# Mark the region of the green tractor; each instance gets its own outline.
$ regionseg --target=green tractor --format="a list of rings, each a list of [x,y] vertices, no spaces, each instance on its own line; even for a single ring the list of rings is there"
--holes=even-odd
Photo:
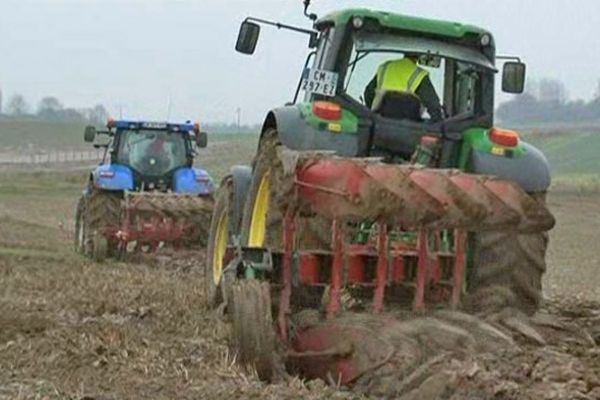
[[[274,375],[276,338],[283,344],[285,366],[307,377],[333,378],[334,382],[350,385],[374,365],[367,342],[376,332],[356,331],[339,320],[344,313],[359,312],[377,315],[411,308],[421,312],[446,306],[480,312],[509,307],[531,314],[540,306],[548,233],[556,222],[545,206],[545,195],[551,183],[548,162],[540,151],[521,139],[516,132],[494,127],[494,98],[499,59],[502,63],[502,90],[514,94],[523,92],[526,66],[517,57],[497,57],[493,34],[479,27],[364,9],[347,9],[319,18],[307,12],[309,1],[305,1],[305,14],[315,23],[311,30],[248,17],[242,24],[235,50],[244,54],[254,54],[262,24],[307,34],[310,49],[292,102],[270,111],[265,118],[255,159],[251,166],[236,166],[220,185],[212,218],[207,257],[207,295],[212,305],[224,304],[233,321],[233,341],[241,362],[254,366],[261,377],[268,379]],[[381,67],[410,58],[423,81],[425,75],[440,99],[437,110],[416,91],[387,90],[376,82],[383,79]],[[338,349],[342,337],[352,344],[344,351]],[[308,311],[312,323],[298,322]]]

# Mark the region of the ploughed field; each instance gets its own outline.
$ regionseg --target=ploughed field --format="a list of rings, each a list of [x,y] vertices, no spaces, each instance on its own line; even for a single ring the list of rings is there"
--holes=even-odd
[[[489,337],[479,333],[482,328],[451,316],[405,322],[398,329],[410,330],[421,347],[435,347],[440,351],[423,353],[394,369],[381,369],[376,377],[358,384],[354,392],[330,387],[319,381],[307,382],[291,377],[271,385],[263,384],[251,373],[236,366],[227,341],[229,326],[205,307],[203,289],[203,250],[181,254],[164,254],[132,263],[110,262],[98,265],[73,253],[73,210],[86,177],[84,171],[18,172],[11,169],[0,174],[0,398],[86,398],[91,399],[160,398],[359,398],[361,392],[368,396],[402,395],[406,398],[517,398],[521,399],[562,398],[600,399],[600,255],[600,195],[591,193],[554,192],[548,201],[559,222],[551,235],[546,291],[547,303],[535,322],[512,318],[511,329],[500,330]],[[473,343],[478,352],[464,352]]]

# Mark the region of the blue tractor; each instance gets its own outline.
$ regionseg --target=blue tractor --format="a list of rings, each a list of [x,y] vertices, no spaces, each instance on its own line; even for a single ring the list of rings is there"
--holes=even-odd
[[[211,176],[204,170],[193,166],[196,149],[207,147],[207,134],[200,130],[199,124],[185,123],[164,123],[122,120],[108,120],[107,130],[97,130],[92,125],[85,128],[84,141],[92,143],[101,135],[109,139],[93,146],[105,149],[103,161],[90,174],[88,184],[77,206],[75,229],[75,250],[100,262],[108,257],[121,257],[129,251],[154,251],[166,245],[177,247],[204,246],[212,212],[214,185]]]

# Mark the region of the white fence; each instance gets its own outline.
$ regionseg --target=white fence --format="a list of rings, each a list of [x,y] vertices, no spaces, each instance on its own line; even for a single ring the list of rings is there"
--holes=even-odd
[[[104,154],[104,149],[92,149],[90,150],[76,150],[55,152],[31,153],[0,153],[0,164],[53,164],[72,163],[93,161],[97,161],[101,160]]]

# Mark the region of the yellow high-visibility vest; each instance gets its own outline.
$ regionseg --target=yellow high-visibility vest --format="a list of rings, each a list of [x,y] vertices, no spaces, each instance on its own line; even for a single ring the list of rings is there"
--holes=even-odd
[[[413,94],[416,92],[422,82],[429,74],[429,72],[417,66],[415,62],[407,58],[389,61],[380,66],[377,73],[377,85],[376,96],[373,104],[374,108],[378,104],[385,93],[390,91],[397,92],[405,92]]]

